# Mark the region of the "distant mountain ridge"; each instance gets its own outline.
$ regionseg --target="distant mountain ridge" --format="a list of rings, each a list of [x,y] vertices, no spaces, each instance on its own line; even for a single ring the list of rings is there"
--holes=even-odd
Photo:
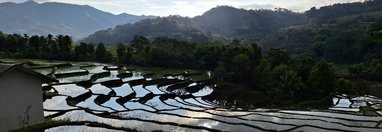
[[[134,24],[127,24],[118,26],[113,29],[103,30],[99,31],[83,40],[85,42],[92,42],[97,43],[102,42],[110,45],[114,45],[118,43],[128,43],[132,39],[134,35],[141,35],[146,36],[151,39],[163,36],[182,40],[199,42],[216,41],[220,41],[226,39],[236,38],[261,37],[270,32],[288,26],[298,24],[304,22],[303,18],[299,13],[295,13],[285,9],[271,10],[249,10],[239,9],[228,6],[219,6],[208,11],[202,15],[192,18],[177,16],[172,16],[142,21]]]
[[[161,18],[143,20],[139,22],[132,24],[119,25],[113,29],[102,30],[97,32],[83,40],[85,42],[101,43],[105,43],[109,45],[115,45],[119,43],[128,43],[132,40],[135,35],[139,35],[147,37],[151,39],[158,37],[164,37],[175,38],[181,40],[185,40],[199,42],[204,42],[208,41],[210,35],[209,34],[198,29],[198,27],[193,23],[192,19],[184,17],[178,16],[171,16],[167,17]]]
[[[218,6],[220,7],[213,8],[202,15],[194,18],[193,19],[198,25],[202,30],[216,34],[218,34],[228,38],[253,37],[257,36],[262,37],[268,33],[287,26],[303,23],[304,19],[301,14],[290,11],[285,9],[267,10],[263,9],[259,10],[248,10],[235,8],[227,6]]]
[[[382,60],[382,43],[375,35],[382,31],[382,0],[373,0],[375,1],[370,1],[342,4],[337,4],[325,7],[319,9],[313,8],[305,13],[306,16],[309,21],[303,24],[296,25],[281,29],[273,33],[262,39],[260,43],[263,48],[279,48],[294,54],[309,54],[317,58],[324,58],[333,62],[346,64],[357,63],[368,61],[370,62],[373,60],[366,60],[372,58]]]
[[[96,31],[110,28],[121,24],[132,23],[145,19],[154,18],[156,16],[138,16],[124,13],[124,14],[115,15],[107,12],[101,11],[88,5],[79,5],[50,2],[40,4],[34,1],[29,1],[22,3],[11,3],[13,2],[0,3],[0,31],[7,33],[14,33],[35,35],[60,34],[70,35],[76,38],[83,38]]]
[[[287,41],[281,42],[274,41],[270,42],[269,39],[278,39],[287,40],[282,37],[277,38],[273,36],[285,36],[288,32],[279,33],[286,29],[300,27],[313,27],[329,25],[336,22],[340,18],[357,15],[372,13],[380,14],[382,10],[382,0],[368,0],[363,2],[346,3],[342,4],[336,4],[319,8],[312,8],[305,12],[299,13],[280,8],[273,10],[267,10],[263,9],[257,10],[250,10],[240,9],[228,6],[219,6],[210,10],[199,16],[191,18],[176,16],[164,17],[131,24],[120,25],[112,29],[98,31],[83,40],[85,42],[92,42],[96,43],[103,42],[110,45],[114,45],[117,43],[129,43],[131,39],[134,35],[141,35],[146,36],[151,39],[162,36],[188,41],[201,42],[210,42],[227,43],[234,39],[238,39],[243,42],[252,43],[260,43],[265,47],[279,47],[278,44],[289,45],[296,43]],[[290,41],[298,36],[289,36]],[[177,32],[170,33],[169,31],[177,30]],[[148,31],[146,27],[151,27]],[[202,35],[204,39],[200,39]],[[157,24],[159,22],[162,24]]]

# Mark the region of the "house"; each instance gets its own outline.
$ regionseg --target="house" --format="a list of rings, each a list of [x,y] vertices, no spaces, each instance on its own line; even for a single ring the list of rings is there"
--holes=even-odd
[[[27,126],[33,125],[44,122],[43,107],[42,88],[42,84],[45,83],[57,82],[57,80],[47,76],[41,74],[26,68],[21,65],[17,65],[3,64],[0,63],[0,131],[6,131],[16,129]]]

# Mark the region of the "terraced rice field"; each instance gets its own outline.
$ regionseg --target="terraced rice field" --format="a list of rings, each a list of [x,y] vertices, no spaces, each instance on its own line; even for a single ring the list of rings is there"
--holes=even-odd
[[[81,65],[70,66],[65,68],[39,67],[33,69],[39,72],[58,77],[59,83],[45,85],[44,90],[44,102],[45,116],[54,119],[68,119],[72,121],[95,122],[110,125],[106,128],[89,125],[79,125],[59,126],[45,130],[47,131],[118,131],[122,128],[135,129],[139,131],[151,131],[155,130],[172,131],[382,131],[382,119],[379,115],[378,104],[382,102],[379,98],[369,96],[353,98],[352,101],[342,96],[333,97],[333,107],[326,110],[284,110],[259,108],[250,110],[234,109],[217,105],[213,100],[204,98],[213,93],[214,85],[209,81],[210,73],[206,72],[162,69],[158,70],[146,69],[135,69],[122,67],[99,65]],[[359,112],[359,108],[368,104],[374,104],[376,116],[364,116]]]

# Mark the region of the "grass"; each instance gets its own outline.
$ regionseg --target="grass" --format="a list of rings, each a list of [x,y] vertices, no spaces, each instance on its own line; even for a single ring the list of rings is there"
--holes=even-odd
[[[69,119],[59,120],[45,119],[43,123],[27,127],[15,130],[10,131],[13,132],[37,132],[44,131],[51,128],[62,126],[86,126],[98,128],[102,128],[114,130],[126,131],[133,132],[137,132],[137,130],[133,129],[126,128],[122,127],[116,127],[106,124],[94,122],[86,121],[70,121]]]
[[[11,131],[12,132],[33,132],[44,131],[46,129],[58,126],[61,126],[65,124],[69,124],[71,121],[68,119],[63,120],[59,120],[45,119],[43,123],[27,127]]]

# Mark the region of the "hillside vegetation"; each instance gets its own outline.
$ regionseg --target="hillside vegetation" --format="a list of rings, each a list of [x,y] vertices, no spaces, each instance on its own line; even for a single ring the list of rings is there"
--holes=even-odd
[[[34,1],[29,1],[22,3],[13,3],[9,2],[0,4],[0,31],[7,33],[13,33],[35,35],[44,35],[51,34],[55,35],[62,34],[73,36],[77,39],[81,39],[99,30],[107,29],[121,24],[132,23],[139,21],[143,19],[154,18],[154,16],[139,16],[128,14],[122,14],[116,15],[106,12],[101,11],[92,7],[88,6],[49,2],[40,4]]]
[[[167,37],[182,40],[201,43],[227,44],[232,43],[238,44],[251,43],[257,43],[263,48],[267,49],[272,48],[279,48],[296,55],[309,55],[316,59],[324,58],[331,61],[343,64],[355,63],[359,63],[365,60],[369,62],[373,59],[381,58],[382,54],[380,41],[372,41],[374,32],[379,32],[380,30],[377,23],[382,19],[382,0],[373,0],[373,1],[339,4],[318,8],[313,8],[303,13],[295,13],[291,11],[283,9],[267,10],[249,10],[239,9],[227,6],[220,6],[212,9],[199,16],[192,18],[188,18],[177,16],[173,16],[141,21],[135,24],[129,24],[118,26],[113,29],[104,30],[96,33],[85,39],[84,42],[90,42],[97,43],[102,42],[108,45],[129,44],[134,35],[146,36],[150,41],[157,37]]]
[[[102,42],[111,45],[115,45],[118,43],[129,43],[132,39],[134,35],[139,35],[146,36],[151,40],[157,37],[166,37],[189,41],[204,43],[209,42],[227,42],[233,39],[243,39],[256,40],[264,36],[273,31],[296,24],[302,23],[304,20],[301,14],[295,13],[284,9],[270,10],[249,10],[239,9],[227,6],[219,6],[208,11],[202,15],[192,18],[177,16],[173,16],[141,21],[134,24],[127,24],[114,27],[116,28],[99,31],[83,40],[83,42],[90,42],[97,43]]]

